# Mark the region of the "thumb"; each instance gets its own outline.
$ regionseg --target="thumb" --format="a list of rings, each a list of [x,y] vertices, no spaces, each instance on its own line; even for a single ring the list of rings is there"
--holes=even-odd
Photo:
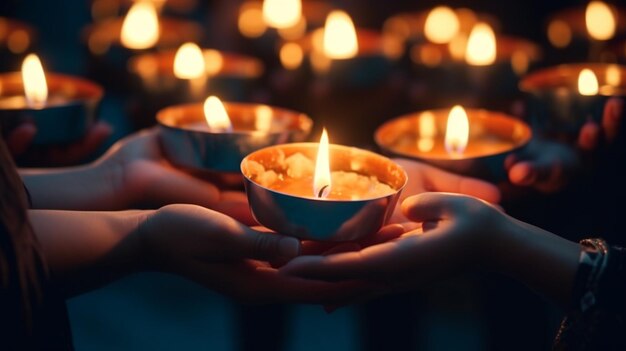
[[[458,194],[446,193],[424,193],[407,198],[402,204],[402,210],[404,215],[410,220],[418,222],[437,221],[445,218],[456,212],[463,201],[470,198],[470,197]]]
[[[299,255],[301,247],[300,241],[296,238],[284,236],[278,234],[258,231],[250,229],[241,237],[241,243],[244,247],[243,254],[248,258],[271,261],[280,260],[291,260]]]

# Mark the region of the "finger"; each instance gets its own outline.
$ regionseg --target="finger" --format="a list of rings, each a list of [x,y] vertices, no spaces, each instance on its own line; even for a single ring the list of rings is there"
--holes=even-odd
[[[590,151],[596,149],[599,143],[601,131],[597,123],[593,121],[587,121],[583,126],[580,131],[578,139],[578,146],[583,150]]]
[[[607,139],[607,141],[611,142],[615,140],[618,136],[623,117],[623,107],[624,101],[620,98],[612,98],[606,101],[603,113],[602,124],[602,128]]]
[[[465,202],[470,198],[464,195],[445,193],[425,193],[407,198],[401,205],[404,215],[409,219],[416,222],[437,221],[443,219],[448,218],[457,211],[459,207],[463,207]]]
[[[250,226],[259,225],[252,215],[246,196],[241,192],[228,191],[220,193],[220,199],[213,207],[214,210],[225,214],[238,220],[238,221]]]
[[[295,238],[280,235],[260,232],[247,228],[246,232],[238,239],[241,246],[241,251],[246,258],[251,258],[269,261],[284,260],[289,260],[299,255],[301,247],[299,240]]]
[[[508,173],[509,179],[511,183],[522,186],[533,185],[537,180],[538,174],[532,162],[527,161],[523,161],[515,164],[510,168]]]
[[[37,132],[36,126],[32,123],[27,122],[19,125],[14,129],[10,132],[6,139],[6,144],[14,158],[25,153],[31,144]]]

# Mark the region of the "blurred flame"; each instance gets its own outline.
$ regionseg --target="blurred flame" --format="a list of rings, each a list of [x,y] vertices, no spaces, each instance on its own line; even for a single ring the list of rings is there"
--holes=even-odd
[[[432,9],[427,16],[424,27],[424,36],[430,41],[436,43],[444,44],[449,42],[456,37],[460,29],[460,24],[459,19],[454,10],[446,6],[439,6]]]
[[[448,44],[448,49],[452,58],[458,61],[460,61],[464,59],[467,46],[467,39],[468,41],[467,35],[461,34],[452,39]]]
[[[298,22],[294,26],[283,28],[278,28],[278,33],[283,39],[288,40],[296,40],[302,38],[306,32],[307,27],[307,23],[306,18],[302,16]]]
[[[214,75],[220,72],[223,66],[223,55],[219,51],[212,49],[208,49],[203,52],[204,64],[206,73],[210,75]]]
[[[586,8],[585,16],[585,20],[588,33],[593,39],[600,40],[606,40],[610,39],[614,36],[616,29],[616,19],[610,7],[605,3],[601,1],[591,1]]]
[[[251,38],[255,38],[259,37],[264,34],[267,29],[267,27],[263,18],[263,13],[260,8],[252,7],[246,7],[241,10],[238,20],[238,27],[240,32],[245,36]]]
[[[259,105],[261,106],[256,107],[254,111],[255,115],[255,129],[261,131],[270,131],[273,117],[273,113],[272,109],[268,106],[264,105]]]
[[[435,119],[435,115],[431,112],[428,111],[421,114],[418,120],[418,132],[419,136],[417,141],[417,145],[418,149],[422,152],[427,152],[432,150],[434,146],[435,142],[435,137],[437,133]]]
[[[152,47],[158,42],[159,36],[159,25],[157,12],[155,7],[151,2],[141,1],[135,3],[129,10],[123,22],[120,39],[122,44],[126,47],[132,49],[146,49]]]
[[[490,26],[485,23],[479,23],[475,25],[470,33],[467,43],[467,49],[465,55],[465,59],[468,64],[479,66],[490,65],[494,63],[496,58],[496,41],[495,34]]]
[[[467,115],[463,107],[456,105],[451,110],[448,117],[445,138],[444,142],[447,152],[452,155],[457,156],[462,155],[467,145],[469,137],[469,123]]]
[[[519,76],[523,75],[528,71],[530,60],[528,56],[525,52],[521,50],[517,50],[512,54],[511,61],[511,65],[515,73]]]
[[[621,83],[621,72],[618,65],[612,64],[607,67],[607,69],[605,75],[605,79],[608,84],[614,87],[618,87]]]
[[[561,20],[554,20],[550,22],[547,30],[548,38],[550,42],[554,47],[559,48],[563,48],[567,47],[570,43],[572,38],[572,33],[570,28],[568,24]]]
[[[596,76],[592,70],[588,69],[583,69],[580,73],[578,79],[578,90],[580,94],[586,96],[590,96],[598,94],[599,87],[598,86],[598,81]]]
[[[202,51],[199,46],[194,43],[189,42],[184,44],[177,50],[174,61],[174,74],[177,78],[184,79],[193,79],[201,77],[205,71],[205,63]]]
[[[29,54],[24,60],[22,66],[22,78],[24,87],[25,95],[29,105],[33,107],[40,107],[44,105],[47,99],[48,93],[48,89],[45,74],[41,62],[37,55],[33,54]]]
[[[286,28],[296,26],[302,16],[302,7],[301,0],[264,0],[262,9],[263,13],[263,19],[268,26],[276,28]]]
[[[321,198],[326,198],[331,190],[331,177],[329,155],[329,142],[326,129],[324,127],[321,137],[318,150],[313,183],[313,191],[314,197]]]
[[[215,96],[210,96],[205,100],[204,105],[204,110],[205,118],[209,127],[213,131],[224,132],[228,132],[232,131],[232,125],[229,118],[224,106],[220,99]]]
[[[304,56],[302,48],[298,44],[294,43],[285,43],[281,48],[279,54],[280,60],[283,67],[289,70],[293,70],[298,68],[301,64]]]
[[[323,35],[323,52],[328,58],[335,59],[348,59],[357,55],[358,51],[358,44],[355,27],[350,17],[345,11],[335,10],[328,15],[325,25]]]

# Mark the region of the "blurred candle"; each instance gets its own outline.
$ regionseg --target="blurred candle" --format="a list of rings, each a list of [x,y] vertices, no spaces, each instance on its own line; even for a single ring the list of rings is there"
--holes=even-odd
[[[586,8],[585,17],[586,28],[589,34],[592,39],[604,41],[610,39],[614,36],[616,29],[616,22],[614,14],[608,5],[601,1],[590,1]]]
[[[424,26],[424,35],[426,39],[432,42],[441,44],[448,43],[454,39],[459,34],[460,26],[459,18],[453,10],[446,6],[439,6],[432,9],[427,16]]]
[[[159,39],[160,30],[158,16],[156,9],[151,2],[143,1],[138,1],[130,8],[123,22],[120,37],[121,43],[126,47],[132,49],[146,49],[155,46]]]

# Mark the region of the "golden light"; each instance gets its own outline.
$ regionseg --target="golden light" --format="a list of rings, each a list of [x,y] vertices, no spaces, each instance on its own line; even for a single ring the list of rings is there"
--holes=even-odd
[[[465,56],[467,45],[467,40],[468,40],[467,36],[463,34],[460,34],[453,39],[453,40],[448,43],[448,49],[452,58],[458,61],[462,61]]]
[[[605,75],[605,81],[611,86],[615,87],[619,87],[621,83],[621,72],[619,66],[614,64],[610,64],[607,68]]]
[[[158,17],[156,9],[151,2],[141,1],[135,3],[129,10],[123,22],[120,39],[122,44],[126,47],[132,49],[146,49],[154,46],[158,42],[160,31]]]
[[[310,62],[314,72],[321,75],[327,73],[331,68],[332,64],[332,60],[326,56],[322,53],[312,52],[310,56]]]
[[[22,66],[22,78],[24,87],[25,95],[29,105],[33,107],[40,107],[44,105],[48,96],[48,89],[45,74],[41,63],[37,55],[33,54],[29,54],[24,60]]]
[[[246,7],[241,10],[238,20],[238,27],[241,34],[247,37],[252,38],[257,38],[263,35],[267,29],[267,26],[263,18],[263,13],[260,8],[249,6],[251,7]]]
[[[435,142],[435,137],[437,133],[434,113],[427,111],[427,112],[423,112],[418,120],[418,131],[417,148],[422,152],[427,152],[432,150],[434,146]]]
[[[419,46],[417,45],[412,47],[411,52],[411,59],[416,63],[425,65],[429,67],[434,67],[438,66],[441,62],[443,58],[441,51],[434,47],[426,45],[427,46]]]
[[[335,10],[330,13],[327,18],[325,23],[323,41],[323,47],[324,53],[328,58],[335,59],[348,59],[357,55],[358,51],[358,43],[355,28],[351,18],[345,11]]]
[[[30,45],[31,42],[28,33],[24,30],[19,29],[19,30],[14,31],[8,36],[6,45],[12,53],[16,54],[20,54],[26,51]]]
[[[587,6],[585,13],[585,20],[588,33],[594,40],[606,40],[610,39],[614,36],[616,29],[616,19],[610,7],[605,3],[601,1],[591,1]]]
[[[232,131],[232,125],[229,118],[225,108],[223,104],[220,99],[215,96],[210,96],[205,100],[204,105],[204,110],[205,118],[209,127],[212,131],[221,132],[228,132]]]
[[[331,190],[331,178],[329,154],[329,142],[327,133],[324,127],[321,137],[318,149],[313,184],[313,193],[316,198],[326,198],[329,194]]]
[[[456,105],[451,110],[447,121],[446,132],[444,142],[446,151],[451,155],[456,156],[462,155],[468,143],[469,135],[469,123],[467,115],[463,107]]]
[[[189,42],[184,44],[176,51],[173,68],[175,77],[182,79],[193,79],[201,77],[205,71],[205,63],[202,51],[199,46],[194,43]]]
[[[561,20],[554,20],[550,22],[547,31],[548,39],[553,46],[557,48],[563,48],[567,47],[570,43],[572,39],[572,32],[568,24]]]
[[[307,23],[306,18],[302,16],[298,22],[293,26],[284,28],[280,28],[277,30],[280,37],[286,40],[296,40],[301,38],[305,35],[307,27]]]
[[[478,66],[490,65],[494,63],[496,58],[496,40],[494,31],[487,23],[479,23],[475,25],[470,33],[467,43],[467,48],[465,54],[465,59],[468,64]]]
[[[273,115],[272,109],[268,106],[264,105],[259,105],[261,106],[256,107],[254,111],[255,115],[255,129],[261,131],[270,131],[272,123]]]
[[[530,64],[530,60],[528,55],[522,50],[518,50],[513,53],[511,59],[511,65],[515,73],[519,76],[525,74],[528,70]]]
[[[444,44],[449,42],[456,37],[460,29],[460,21],[454,10],[446,6],[439,6],[432,9],[427,16],[424,27],[424,34],[427,40],[436,43]]]
[[[297,69],[301,64],[303,60],[304,54],[302,49],[299,44],[293,43],[285,43],[281,48],[279,54],[280,60],[282,65],[285,69],[292,70]]]
[[[204,64],[206,73],[210,75],[214,75],[220,72],[223,66],[223,60],[224,62],[223,56],[219,51],[212,49],[208,49],[203,51]]]
[[[269,26],[276,28],[287,28],[295,26],[299,22],[302,15],[302,7],[301,0],[264,0],[262,9],[264,22]]]
[[[599,89],[598,82],[597,78],[593,71],[589,69],[583,69],[580,73],[578,79],[578,90],[581,95],[588,96],[592,96],[598,94]]]

